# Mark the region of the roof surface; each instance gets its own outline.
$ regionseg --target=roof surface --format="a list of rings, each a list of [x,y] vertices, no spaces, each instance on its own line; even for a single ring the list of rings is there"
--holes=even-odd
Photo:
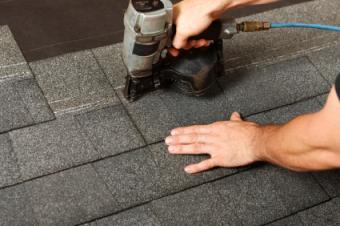
[[[122,96],[125,72],[120,56],[120,44],[68,54],[30,63],[26,62],[15,42],[8,27],[3,25],[0,30],[0,225],[214,225],[340,225],[340,171],[332,171],[317,173],[297,173],[266,164],[234,169],[215,169],[198,175],[188,175],[183,171],[184,165],[205,159],[207,156],[174,156],[167,153],[163,140],[174,127],[227,119],[231,112],[238,111],[249,120],[265,123],[283,123],[302,113],[317,111],[321,108],[340,68],[340,39],[338,34],[320,31],[302,30],[276,30],[255,34],[240,34],[233,39],[225,41],[225,58],[226,76],[219,79],[218,83],[208,96],[200,98],[187,97],[170,90],[158,90],[133,103],[127,103]],[[243,19],[257,18],[262,20],[319,22],[340,25],[339,11],[340,0],[319,0],[266,12]]]

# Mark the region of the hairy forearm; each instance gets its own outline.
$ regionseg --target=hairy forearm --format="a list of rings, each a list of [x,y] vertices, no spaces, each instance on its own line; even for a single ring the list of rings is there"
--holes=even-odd
[[[340,153],[333,148],[336,146],[335,141],[332,141],[329,131],[333,128],[327,128],[327,125],[322,124],[323,118],[323,113],[319,112],[298,117],[284,125],[280,125],[264,126],[262,135],[263,147],[259,154],[260,159],[266,161],[279,165],[283,167],[298,171],[321,170],[335,168],[340,166]]]

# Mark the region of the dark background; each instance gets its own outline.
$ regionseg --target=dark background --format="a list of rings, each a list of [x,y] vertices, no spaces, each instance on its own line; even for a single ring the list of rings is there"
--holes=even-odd
[[[13,33],[15,38],[25,57],[28,61],[32,61],[79,50],[93,48],[122,41],[123,29],[123,14],[128,4],[128,0],[0,0],[0,25],[8,25]],[[244,16],[274,8],[301,2],[309,0],[282,0],[281,2],[265,6],[243,9],[239,9],[229,12],[229,15],[236,17]]]

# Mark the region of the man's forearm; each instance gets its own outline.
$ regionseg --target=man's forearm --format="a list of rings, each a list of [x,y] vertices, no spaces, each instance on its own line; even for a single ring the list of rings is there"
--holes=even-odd
[[[284,125],[263,126],[262,143],[262,150],[259,150],[259,159],[283,166],[283,167],[298,171],[317,170],[322,170],[340,167],[340,154],[336,147],[338,146],[334,133],[334,128],[330,128],[334,125],[325,121],[326,114],[322,111],[317,113],[309,114],[298,117]]]

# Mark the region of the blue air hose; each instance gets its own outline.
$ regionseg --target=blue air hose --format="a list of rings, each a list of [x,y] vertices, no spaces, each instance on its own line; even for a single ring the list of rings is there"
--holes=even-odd
[[[271,23],[270,29],[271,28],[306,28],[317,29],[331,31],[340,32],[340,27],[328,25],[317,24],[313,24],[297,23]]]

